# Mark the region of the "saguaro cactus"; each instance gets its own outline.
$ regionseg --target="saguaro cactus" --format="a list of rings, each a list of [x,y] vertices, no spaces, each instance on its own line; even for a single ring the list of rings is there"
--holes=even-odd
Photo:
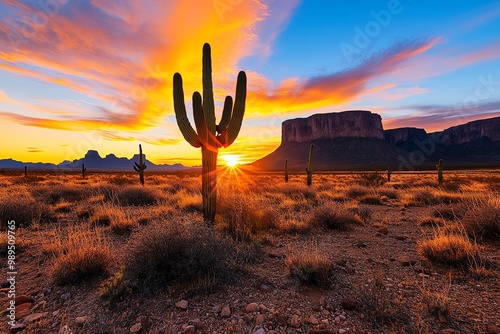
[[[85,173],[87,169],[83,163],[82,165],[82,178],[85,179]]]
[[[312,160],[314,144],[311,144],[309,152],[309,155],[308,164],[306,168],[307,176],[307,185],[310,186],[312,185]]]
[[[443,180],[443,172],[442,163],[442,159],[440,159],[438,163],[438,165],[436,165],[436,167],[438,171],[438,183],[441,184],[442,184]]]
[[[144,184],[144,171],[147,167],[144,161],[143,160],[143,156],[141,144],[139,144],[139,163],[135,162],[134,169],[135,171],[139,173],[140,178],[140,182],[143,186]]]
[[[28,175],[28,169],[26,165],[24,168],[24,176],[27,177]]]
[[[285,163],[285,182],[288,182],[289,179],[288,174],[288,161],[286,158]]]
[[[388,166],[387,172],[387,176],[388,182],[391,182],[391,176],[393,172],[392,168],[389,168]]]
[[[196,131],[192,127],[186,115],[182,78],[179,73],[175,73],[173,79],[173,86],[174,106],[177,123],[186,141],[196,148],[201,147],[202,157],[202,190],[204,217],[205,221],[210,222],[214,221],[216,209],[217,183],[217,169],[216,169],[218,149],[222,147],[228,147],[233,143],[240,131],[245,109],[247,77],[244,71],[238,73],[234,106],[232,96],[227,96],[224,103],[221,120],[216,125],[215,106],[213,92],[211,56],[211,49],[209,44],[204,44],[203,49],[202,67],[203,99],[199,92],[193,93],[193,112]]]

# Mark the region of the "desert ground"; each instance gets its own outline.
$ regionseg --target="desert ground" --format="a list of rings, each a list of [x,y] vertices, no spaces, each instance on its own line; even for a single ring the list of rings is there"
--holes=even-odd
[[[89,173],[84,180],[80,174],[32,173],[26,177],[20,173],[0,173],[0,217],[3,227],[0,243],[1,305],[3,309],[0,332],[43,333],[416,333],[498,333],[500,326],[500,196],[500,171],[445,171],[443,184],[438,184],[436,172],[394,173],[388,183],[384,173],[314,174],[312,187],[306,186],[306,174],[292,174],[286,184],[282,174],[249,174],[234,168],[219,171],[216,223],[210,226],[203,222],[200,174],[175,175],[145,174],[145,186],[139,185],[139,175],[130,173]],[[15,283],[17,327],[12,329],[8,322],[11,285],[5,281],[9,276],[9,245],[15,243]],[[15,220],[15,237],[7,232]]]

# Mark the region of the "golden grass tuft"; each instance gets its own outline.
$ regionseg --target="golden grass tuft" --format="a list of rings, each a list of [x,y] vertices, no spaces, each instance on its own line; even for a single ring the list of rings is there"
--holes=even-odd
[[[334,262],[323,252],[316,249],[312,250],[305,250],[299,253],[290,255],[286,260],[286,266],[289,278],[298,279],[301,284],[310,284],[322,286],[328,286],[333,282],[334,274]]]
[[[312,211],[309,222],[310,226],[325,227],[331,229],[344,230],[348,228],[352,225],[363,224],[363,222],[361,218],[351,210],[349,209],[347,205],[343,203],[331,202],[327,202],[317,207]]]
[[[451,265],[471,265],[474,263],[478,263],[483,262],[480,247],[474,242],[469,239],[467,235],[453,232],[440,230],[436,233],[432,239],[426,240],[419,244],[418,249],[420,253],[431,261]]]

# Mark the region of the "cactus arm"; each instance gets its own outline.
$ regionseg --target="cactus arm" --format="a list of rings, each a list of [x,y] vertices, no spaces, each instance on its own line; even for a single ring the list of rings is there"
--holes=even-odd
[[[211,48],[209,44],[205,43],[203,47],[202,66],[202,72],[203,94],[203,110],[205,113],[205,119],[207,128],[209,133],[215,135],[216,128],[215,111],[215,107],[213,91],[212,74]]]
[[[143,171],[146,170],[147,166],[144,164],[142,169]]]
[[[247,80],[245,72],[241,71],[238,75],[236,90],[235,100],[234,105],[232,116],[227,128],[227,138],[225,135],[221,135],[221,143],[223,147],[227,147],[231,145],[236,139],[240,131],[245,111],[246,93]],[[226,140],[223,138],[226,137]]]
[[[219,124],[216,128],[217,131],[220,135],[227,127],[231,119],[233,106],[233,100],[231,96],[227,96],[225,99],[222,115],[221,120]]]
[[[174,103],[174,107],[177,123],[182,134],[186,141],[190,144],[195,147],[201,147],[201,144],[197,134],[192,127],[187,116],[184,99],[184,94],[182,84],[182,78],[179,73],[175,73],[173,81],[174,81],[173,90]]]
[[[202,144],[204,146],[208,145],[209,133],[206,118],[202,104],[202,98],[199,92],[195,92],[192,97],[193,105],[193,113],[196,129],[198,133],[198,137]]]
[[[133,166],[133,167],[136,172],[140,172],[140,170],[137,166]]]

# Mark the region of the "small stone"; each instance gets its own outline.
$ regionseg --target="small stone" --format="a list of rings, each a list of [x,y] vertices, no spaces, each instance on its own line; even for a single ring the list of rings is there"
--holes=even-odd
[[[61,296],[62,299],[66,301],[70,299],[71,297],[71,292],[70,294],[69,292]]]
[[[48,314],[48,312],[45,312],[41,313],[37,313],[31,314],[25,317],[24,320],[25,323],[29,322],[33,322],[42,318],[46,317]]]
[[[343,329],[339,329],[338,333],[340,334],[344,334],[347,333],[347,330]]]
[[[333,330],[319,329],[314,329],[310,331],[309,330],[308,334],[334,334],[337,332],[331,331]]]
[[[229,306],[230,305],[225,305],[222,309],[220,314],[222,318],[229,318],[231,315],[231,310]]]
[[[252,333],[254,334],[266,334],[266,331],[263,329],[261,328],[256,331]]]
[[[255,319],[255,323],[258,325],[260,325],[264,323],[265,321],[265,315],[261,314],[259,314]]]
[[[142,327],[142,323],[139,322],[135,324],[130,328],[130,332],[133,333],[139,333],[141,331]]]
[[[27,309],[20,310],[16,310],[16,312],[15,316],[16,320],[18,320],[27,316],[30,315],[31,311],[29,308],[25,308]]]
[[[279,315],[277,315],[276,318],[276,323],[280,326],[285,326],[287,325],[287,321],[286,320],[283,316]]]
[[[191,325],[186,325],[188,326],[183,327],[183,334],[195,334],[196,330],[195,326]]]
[[[256,303],[251,303],[247,305],[245,309],[247,310],[245,311],[249,313],[254,312],[258,312],[259,310],[259,305]]]
[[[0,292],[0,298],[5,298],[7,295],[5,292]]]
[[[320,323],[318,319],[315,316],[311,315],[309,319],[310,324],[314,325],[318,325]]]
[[[260,304],[259,306],[259,310],[261,313],[266,312],[268,311],[267,307],[263,304]]]
[[[15,298],[15,305],[16,307],[22,304],[27,303],[33,303],[34,301],[33,299],[25,295],[20,295]]]
[[[59,315],[60,311],[61,310],[56,310],[52,312],[52,316],[55,317],[57,317]]]
[[[347,318],[343,315],[339,315],[340,322],[341,321],[345,321],[346,319]]]
[[[198,330],[202,331],[206,329],[206,325],[202,322],[199,320],[193,320],[192,323],[195,327],[197,331]]]
[[[87,316],[83,316],[81,317],[77,317],[75,320],[75,324],[80,327],[81,327],[88,321],[88,317]]]
[[[385,226],[380,228],[376,231],[381,234],[387,235],[389,231],[388,232],[387,226],[386,228]]]
[[[10,327],[10,333],[17,333],[22,331],[23,330],[27,327],[26,324],[17,323]]]
[[[185,310],[188,308],[188,301],[186,300],[182,300],[178,302],[175,305],[176,307],[180,309]]]
[[[274,330],[271,330],[266,333],[268,334],[276,334],[278,333]]]
[[[491,323],[487,325],[486,330],[488,334],[498,334],[500,332],[498,328],[498,327],[493,324],[492,325]]]
[[[412,266],[416,264],[416,260],[412,259],[408,257],[402,257],[400,260],[401,264],[404,266]]]
[[[347,310],[353,310],[357,308],[358,304],[356,300],[352,298],[345,298],[347,299],[343,299],[341,302],[342,307]]]
[[[290,326],[294,328],[300,328],[301,326],[300,320],[299,316],[295,315],[293,315],[290,320]]]

